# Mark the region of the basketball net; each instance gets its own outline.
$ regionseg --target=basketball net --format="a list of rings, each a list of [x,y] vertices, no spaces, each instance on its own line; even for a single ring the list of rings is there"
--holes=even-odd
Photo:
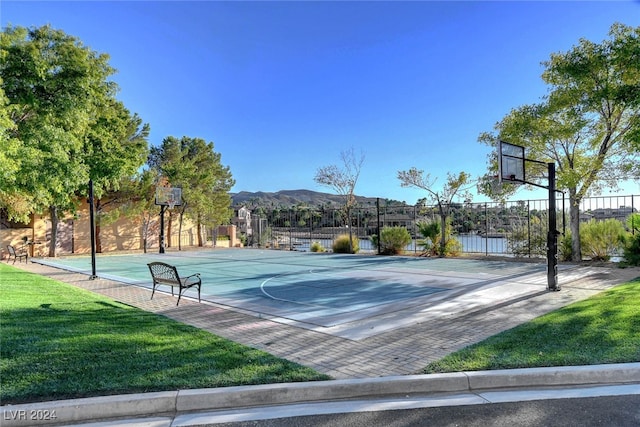
[[[493,177],[493,179],[489,181],[489,186],[493,194],[499,194],[502,192],[503,188],[503,184],[501,179],[497,175]]]

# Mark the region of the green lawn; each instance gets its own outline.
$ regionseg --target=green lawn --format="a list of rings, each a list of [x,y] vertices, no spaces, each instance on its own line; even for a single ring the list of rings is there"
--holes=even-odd
[[[330,378],[312,370],[163,317],[136,309],[69,285],[0,264],[0,401],[4,404],[125,393],[282,382],[319,380]],[[576,365],[640,361],[640,278],[583,301],[563,308],[450,355],[425,367],[425,373],[546,366]]]
[[[319,380],[329,378],[310,369],[163,317],[121,304],[90,292],[0,263],[0,400],[2,404],[19,403],[112,394],[283,382]]]
[[[429,365],[424,369],[424,373],[448,372],[518,368],[636,362],[640,361],[640,277],[626,284],[618,286],[586,300],[578,302],[470,346]]]

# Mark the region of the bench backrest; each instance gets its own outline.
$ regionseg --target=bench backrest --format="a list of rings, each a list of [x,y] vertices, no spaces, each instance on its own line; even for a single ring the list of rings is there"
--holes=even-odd
[[[159,282],[171,283],[180,284],[180,279],[176,267],[165,263],[159,262],[153,262],[148,264],[150,271],[152,277],[154,281]]]

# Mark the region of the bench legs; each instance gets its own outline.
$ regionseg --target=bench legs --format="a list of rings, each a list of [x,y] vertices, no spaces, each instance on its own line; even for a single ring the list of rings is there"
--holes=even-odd
[[[190,287],[180,287],[177,301],[176,306],[178,306],[183,292],[193,286],[188,286]],[[201,284],[200,284],[195,285],[196,286],[198,291],[198,301],[201,302]],[[158,284],[154,283],[153,285],[151,298],[152,300],[157,286],[159,286],[162,284]],[[172,296],[175,296],[174,291],[174,287],[175,286],[167,285],[171,287],[171,292]]]

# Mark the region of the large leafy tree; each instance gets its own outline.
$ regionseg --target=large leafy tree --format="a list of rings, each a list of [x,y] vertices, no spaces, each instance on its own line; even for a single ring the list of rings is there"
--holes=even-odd
[[[20,171],[12,182],[5,181],[3,185],[9,194],[22,194],[29,212],[49,212],[51,220],[51,244],[48,255],[55,256],[56,233],[59,213],[76,209],[77,194],[82,187],[86,188],[91,176],[91,167],[87,160],[88,145],[87,138],[108,99],[115,96],[116,85],[107,79],[116,71],[109,65],[107,55],[97,53],[85,46],[76,38],[47,26],[38,28],[6,27],[0,36],[2,88],[6,94],[10,116],[14,126],[9,135],[19,142],[15,154],[20,160]]]
[[[620,180],[639,177],[640,151],[640,27],[634,28],[614,23],[609,32],[610,38],[598,44],[582,39],[568,52],[552,54],[549,60],[542,64],[546,67],[541,77],[549,86],[549,93],[540,103],[515,108],[496,125],[495,132],[482,134],[479,140],[492,145],[499,139],[526,147],[526,158],[534,160],[557,163],[557,188],[567,192],[570,200],[570,224],[572,236],[579,236],[579,206],[583,198],[606,187],[615,187]],[[546,186],[546,180],[536,164],[527,161],[527,180]],[[580,240],[575,237],[572,242],[572,260],[581,260]],[[487,185],[484,189],[485,194],[492,195],[491,186]],[[495,156],[492,163],[496,170]],[[506,186],[502,190],[514,190]]]
[[[115,101],[117,85],[108,79],[115,71],[108,63],[108,55],[98,53],[83,45],[79,39],[47,26],[36,28],[6,27],[0,36],[2,88],[8,100],[7,108],[14,126],[7,135],[18,143],[14,153],[20,160],[20,172],[11,180],[2,180],[0,193],[19,196],[29,212],[49,212],[51,221],[51,243],[48,254],[54,257],[58,217],[62,212],[76,210],[77,194],[85,194],[90,178],[96,182],[99,193],[118,180],[117,175],[131,172],[130,156],[117,158],[122,153],[131,154],[131,150],[119,151],[113,148],[128,140],[119,130],[120,126],[131,127],[137,123],[137,117],[128,117],[122,105]],[[137,150],[133,157],[143,157]],[[118,160],[124,162],[115,166]]]
[[[30,211],[31,199],[27,193],[16,185],[16,179],[22,167],[22,163],[20,155],[21,142],[15,137],[16,124],[11,120],[11,109],[8,104],[8,100],[1,85],[2,81],[0,78],[0,206],[11,220],[27,222]]]
[[[155,219],[160,209],[155,204],[155,191],[158,180],[157,171],[153,169],[145,169],[140,172],[130,179],[123,179],[118,190],[114,193],[114,198],[120,200],[115,209],[118,218],[122,215],[128,218],[140,227],[140,232],[142,239],[142,248],[145,254],[149,246],[149,241],[153,235],[159,235],[159,224]]]
[[[120,210],[117,206],[128,199],[126,192],[119,192],[120,184],[130,182],[138,170],[146,161],[148,154],[148,143],[149,125],[143,123],[141,118],[136,114],[131,114],[121,102],[109,97],[100,108],[95,121],[90,127],[85,140],[85,161],[89,168],[89,173],[94,186],[96,218],[96,249],[98,253],[102,252],[100,234],[101,225],[106,224],[119,218]],[[108,206],[112,206],[111,210],[107,213]]]
[[[229,167],[222,165],[220,153],[215,152],[213,143],[199,138],[183,137],[179,139],[171,136],[164,139],[160,146],[151,148],[149,159],[149,165],[168,181],[170,186],[182,188],[182,203],[179,213],[179,225],[180,229],[185,214],[190,216],[195,220],[199,231],[203,225],[212,226],[219,225],[230,218],[230,209],[231,199],[229,192],[234,183]],[[198,245],[202,246],[202,235],[198,232]]]

